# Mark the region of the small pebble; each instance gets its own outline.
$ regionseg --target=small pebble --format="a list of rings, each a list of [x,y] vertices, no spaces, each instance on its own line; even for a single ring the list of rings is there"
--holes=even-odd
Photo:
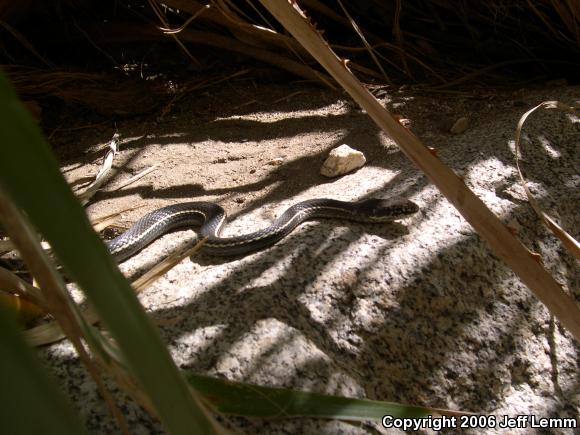
[[[268,162],[267,164],[273,166],[279,166],[283,164],[284,160],[283,158],[279,157],[277,158],[275,158]]]
[[[450,133],[455,134],[460,134],[466,131],[469,126],[469,119],[466,117],[462,117],[458,119],[457,120],[450,129]]]

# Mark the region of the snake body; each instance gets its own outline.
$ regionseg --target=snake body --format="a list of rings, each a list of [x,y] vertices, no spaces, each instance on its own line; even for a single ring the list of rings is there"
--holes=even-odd
[[[282,239],[303,222],[309,219],[318,218],[344,219],[362,222],[379,223],[401,219],[418,211],[418,206],[410,200],[398,197],[386,199],[369,199],[357,202],[347,202],[330,199],[313,199],[304,201],[291,206],[268,227],[254,232],[234,237],[221,238],[220,232],[227,219],[224,209],[215,203],[207,202],[189,202],[172,205],[155,210],[145,215],[137,221],[125,232],[114,239],[106,242],[109,250],[117,261],[123,261],[132,256],[165,233],[178,228],[194,226],[201,226],[199,233],[202,238],[208,237],[203,247],[204,252],[218,256],[233,256],[250,253],[271,245]]]

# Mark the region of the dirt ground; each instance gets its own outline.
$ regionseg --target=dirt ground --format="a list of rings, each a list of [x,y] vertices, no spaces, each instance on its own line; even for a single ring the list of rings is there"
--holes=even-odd
[[[542,417],[577,417],[580,408],[579,345],[488,248],[426,178],[345,94],[302,84],[263,84],[243,79],[221,85],[180,101],[165,114],[116,122],[122,149],[115,163],[116,174],[86,208],[92,218],[142,205],[139,209],[124,212],[119,226],[128,226],[146,212],[172,203],[199,200],[218,202],[229,212],[228,235],[262,228],[287,206],[304,199],[323,196],[352,201],[364,197],[402,195],[420,204],[421,212],[398,225],[385,228],[328,221],[305,224],[272,248],[229,263],[187,259],[139,297],[160,327],[178,364],[185,369],[230,379],[336,394],[501,415],[531,414]],[[567,86],[516,90],[418,94],[408,89],[385,89],[379,96],[387,108],[409,120],[411,129],[447,163],[503,221],[517,228],[524,243],[543,254],[546,266],[578,301],[578,264],[541,225],[526,202],[514,170],[512,139],[520,114],[543,100],[556,99],[571,104],[580,102],[580,88]],[[555,114],[541,114],[529,129],[524,164],[534,192],[563,226],[578,235],[578,120]],[[94,433],[116,433],[90,379],[67,343],[58,343],[42,352]],[[71,183],[97,174],[105,145],[116,131],[111,124],[91,128],[53,131],[51,140],[62,163],[62,171]],[[224,424],[245,433],[392,433],[375,424],[352,424],[305,419],[270,421],[228,419]],[[353,174],[329,180],[318,173],[330,149],[345,143],[365,153],[367,165]],[[191,230],[168,235],[121,266],[131,276],[184,238],[195,236]],[[160,427],[132,402],[119,394],[122,407],[136,433],[162,433]],[[157,169],[130,186],[116,190],[128,178],[155,164]],[[448,128],[462,116],[470,122],[466,132],[452,135]],[[491,428],[485,433],[503,433]]]
[[[90,215],[95,216],[131,207],[144,199],[145,208],[125,214],[127,222],[132,222],[145,211],[181,200],[218,200],[228,211],[231,219],[262,205],[292,197],[311,186],[333,182],[319,174],[320,166],[332,148],[343,143],[350,143],[365,154],[368,160],[376,162],[386,153],[377,144],[387,145],[389,154],[397,150],[382,134],[377,134],[372,124],[357,106],[340,93],[314,87],[270,85],[260,86],[251,83],[246,85],[228,86],[205,93],[181,104],[163,119],[131,120],[124,122],[121,131],[122,152],[114,165],[120,170],[107,187],[88,208]],[[83,133],[57,137],[58,152],[64,164],[63,170],[70,181],[86,179],[98,171],[103,148],[115,131],[111,128],[101,128],[87,136]],[[115,191],[116,185],[154,164],[160,168],[140,183],[120,191]],[[369,134],[376,136],[370,144],[366,138]],[[78,158],[79,150],[84,150],[85,157]],[[276,164],[278,158],[283,158],[283,165]],[[399,104],[404,104],[405,97],[401,95]]]

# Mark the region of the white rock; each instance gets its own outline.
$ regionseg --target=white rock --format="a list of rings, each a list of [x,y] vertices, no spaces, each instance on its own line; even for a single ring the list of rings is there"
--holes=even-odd
[[[350,147],[349,145],[344,144],[330,151],[328,157],[322,166],[320,172],[323,175],[329,177],[334,177],[340,175],[345,174],[361,167],[366,163],[366,159],[363,153]]]

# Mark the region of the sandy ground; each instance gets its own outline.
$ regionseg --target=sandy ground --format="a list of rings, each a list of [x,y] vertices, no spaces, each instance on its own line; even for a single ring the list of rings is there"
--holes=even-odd
[[[342,94],[300,85],[257,84],[241,80],[182,101],[165,116],[118,121],[122,144],[117,174],[87,208],[90,216],[101,216],[140,204],[144,207],[124,214],[122,224],[127,226],[146,211],[177,202],[205,199],[220,203],[229,213],[231,221],[224,233],[237,234],[263,227],[290,205],[305,198],[328,197],[346,200],[397,195],[407,196],[422,207],[419,213],[394,225],[366,225],[327,220],[306,223],[271,249],[226,262],[202,255],[187,259],[139,296],[145,308],[159,326],[180,368],[229,379],[341,395],[456,409],[500,416],[522,414],[543,417],[577,417],[580,406],[579,346],[547,310],[490,251],[458,213],[372,122]],[[416,95],[405,89],[381,95],[386,107],[410,120],[412,130],[439,155],[504,222],[519,230],[519,236],[529,248],[542,254],[546,266],[567,291],[580,298],[578,265],[540,224],[526,201],[515,175],[512,138],[519,115],[541,101],[550,99],[579,104],[579,87],[549,87],[506,92]],[[526,133],[524,167],[534,193],[548,211],[578,238],[578,148],[580,123],[564,115],[545,113],[535,116]],[[65,341],[40,351],[94,433],[117,433],[92,382]],[[52,139],[68,180],[73,181],[96,174],[104,146],[115,130],[106,128],[56,132]],[[245,433],[392,433],[376,424],[351,424],[306,419],[265,421],[240,419],[223,420],[227,426]],[[331,148],[345,143],[365,153],[368,165],[354,173],[332,180],[319,175],[320,166]],[[195,232],[189,230],[167,235],[121,266],[132,277]],[[139,407],[119,393],[120,404],[136,434],[164,433]],[[155,163],[159,168],[132,186],[116,191],[116,186]],[[469,119],[469,128],[463,134],[451,135],[447,128],[463,115]],[[531,433],[529,427],[509,433]],[[551,433],[574,433],[569,429]],[[503,433],[489,428],[485,433]]]

